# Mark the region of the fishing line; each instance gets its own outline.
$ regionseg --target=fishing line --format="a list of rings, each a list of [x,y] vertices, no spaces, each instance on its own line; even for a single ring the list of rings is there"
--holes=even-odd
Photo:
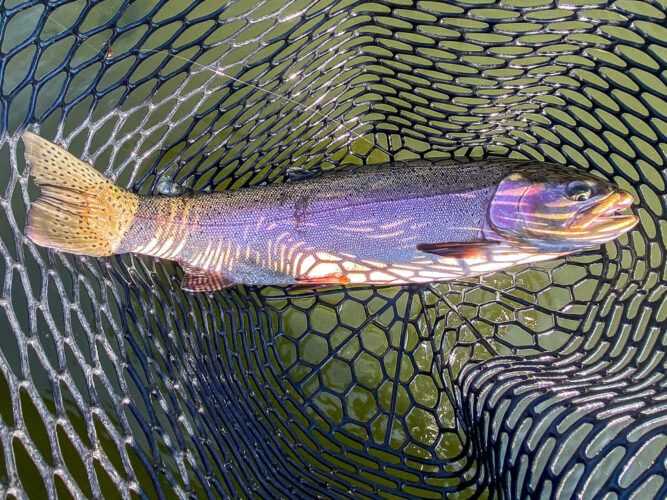
[[[455,392],[455,386],[450,385],[444,375],[446,370],[449,376],[449,382],[453,382],[455,378],[451,371],[452,365],[449,359],[445,362],[446,342],[446,330],[440,340],[440,345],[437,345],[435,335],[430,335],[429,339],[432,351],[434,354],[433,361],[446,396],[452,403],[460,399]],[[427,332],[435,332],[435,326],[431,321],[430,315],[428,309],[426,297],[428,286],[413,285],[414,289],[413,293],[418,294],[426,324]],[[462,443],[466,441],[465,437],[460,434],[461,429],[465,424],[465,417],[462,405],[452,404],[452,408],[455,414],[455,417],[459,425],[456,426],[456,433],[460,436]],[[460,316],[461,314],[457,309],[456,311]],[[451,354],[447,358],[451,358]]]
[[[484,347],[494,356],[498,356],[499,354],[490,344],[487,340],[476,328],[469,319],[462,314],[456,305],[451,302],[435,285],[427,285],[430,291],[444,302],[445,302],[450,309],[456,312],[456,313],[460,318],[471,330],[473,334]]]
[[[362,140],[386,154],[389,158],[393,159],[394,155],[380,145],[371,141],[367,138],[345,125],[344,121],[331,118],[326,114],[311,107],[317,103],[307,106],[296,100],[227,74],[223,72],[221,68],[215,67],[213,63],[205,65],[183,56],[176,54],[164,49],[137,49],[136,52],[146,54],[163,54],[189,63],[204,70],[208,70],[217,75],[250,88],[260,91],[294,105],[299,109],[311,112],[317,116],[321,117],[328,123],[336,123],[349,134],[353,138]],[[99,53],[103,53],[103,59],[109,61],[113,56],[112,44],[111,40],[107,41],[100,52],[96,46],[84,39],[80,39],[81,44],[89,47]],[[70,29],[51,17],[47,18],[56,24],[66,31]],[[133,51],[128,51],[123,54],[131,55]]]
[[[188,58],[175,54],[163,49],[138,49],[137,53],[154,54],[163,54],[188,62],[193,65],[202,69],[210,71],[217,75],[253,89],[260,91],[294,105],[301,110],[311,112],[317,116],[322,117],[327,123],[336,123],[347,132],[355,139],[360,139],[366,142],[373,147],[375,147],[386,154],[392,159],[394,155],[381,146],[371,141],[364,136],[359,134],[351,128],[347,127],[343,121],[334,119],[312,107],[314,104],[307,106],[294,99],[263,88],[259,86],[224,73],[219,67],[214,67],[213,64],[205,65]]]
[[[289,103],[302,110],[310,112],[322,118],[328,123],[335,123],[355,139],[360,139],[384,153],[390,158],[394,158],[393,154],[383,147],[348,127],[342,120],[332,119],[326,114],[313,108],[315,104],[307,106],[294,99],[227,74],[219,67],[215,67],[213,63],[206,65],[164,49],[137,49],[136,53],[151,54],[163,54],[168,57],[179,59],[201,69],[210,71],[216,75],[250,88],[264,93]],[[492,354],[497,355],[496,351],[471,323],[448,298],[433,286],[429,286],[430,290],[450,307],[469,327],[478,339]],[[81,44],[87,46],[101,54],[105,61],[109,61],[113,56],[112,44],[111,39],[105,43],[101,50],[91,43],[82,38]],[[49,20],[60,26],[64,30],[68,32],[68,28],[50,16]],[[298,295],[298,297],[304,298],[308,295]],[[320,291],[312,295],[321,295]],[[130,55],[132,51],[124,53]]]

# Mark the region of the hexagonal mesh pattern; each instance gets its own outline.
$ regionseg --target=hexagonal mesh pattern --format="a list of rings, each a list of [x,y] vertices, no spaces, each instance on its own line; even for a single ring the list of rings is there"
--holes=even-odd
[[[664,498],[667,433],[665,358],[667,307],[666,242],[666,8],[661,2],[509,0],[505,2],[364,1],[133,1],[125,0],[43,2],[11,0],[0,5],[0,153],[5,167],[0,172],[0,274],[3,278],[0,321],[0,482],[3,495],[22,497],[140,496],[144,498],[237,496],[278,497],[542,497],[596,496]],[[641,223],[629,236],[583,255],[460,282],[427,287],[334,289],[307,293],[274,288],[239,287],[212,295],[183,293],[178,285],[183,272],[169,263],[128,256],[106,259],[80,258],[38,249],[23,234],[26,209],[37,190],[28,180],[19,135],[28,126],[83,157],[122,185],[149,194],[163,179],[204,190],[283,181],[288,167],[321,168],[424,157],[499,155],[567,163],[611,179],[634,194]]]

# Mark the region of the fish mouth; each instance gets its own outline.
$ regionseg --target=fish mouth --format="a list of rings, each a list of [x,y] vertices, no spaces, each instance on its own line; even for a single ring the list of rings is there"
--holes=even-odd
[[[633,197],[628,191],[618,190],[611,193],[601,200],[598,200],[595,204],[576,213],[568,227],[568,230],[581,233],[600,233],[620,235],[630,230],[639,222],[639,218],[633,214],[625,215],[621,212],[630,208],[634,201]]]

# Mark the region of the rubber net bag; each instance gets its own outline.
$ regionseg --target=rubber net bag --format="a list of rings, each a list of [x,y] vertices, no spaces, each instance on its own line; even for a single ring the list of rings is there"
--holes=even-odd
[[[79,497],[436,498],[666,498],[667,414],[665,359],[667,304],[666,238],[666,3],[629,0],[377,1],[34,1],[5,0],[0,6],[0,493],[11,498]],[[448,284],[386,288],[363,287],[294,292],[275,287],[238,287],[212,294],[182,292],[182,270],[167,262],[126,255],[101,259],[71,256],[35,247],[24,234],[26,208],[38,191],[28,176],[19,134],[28,128],[65,147],[125,187],[148,195],[166,185],[211,191],[285,180],[288,168],[316,169],[417,158],[508,156],[568,164],[613,180],[635,196],[640,225],[631,233],[596,250],[554,261]]]

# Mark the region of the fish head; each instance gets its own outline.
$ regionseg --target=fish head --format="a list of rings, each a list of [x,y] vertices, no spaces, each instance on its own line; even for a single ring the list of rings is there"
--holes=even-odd
[[[548,252],[569,253],[597,246],[612,240],[632,229],[638,222],[638,216],[623,213],[634,203],[633,196],[612,183],[581,171],[544,163],[534,164],[518,169],[507,176],[500,182],[489,207],[488,220],[490,226],[496,233],[523,248]]]

